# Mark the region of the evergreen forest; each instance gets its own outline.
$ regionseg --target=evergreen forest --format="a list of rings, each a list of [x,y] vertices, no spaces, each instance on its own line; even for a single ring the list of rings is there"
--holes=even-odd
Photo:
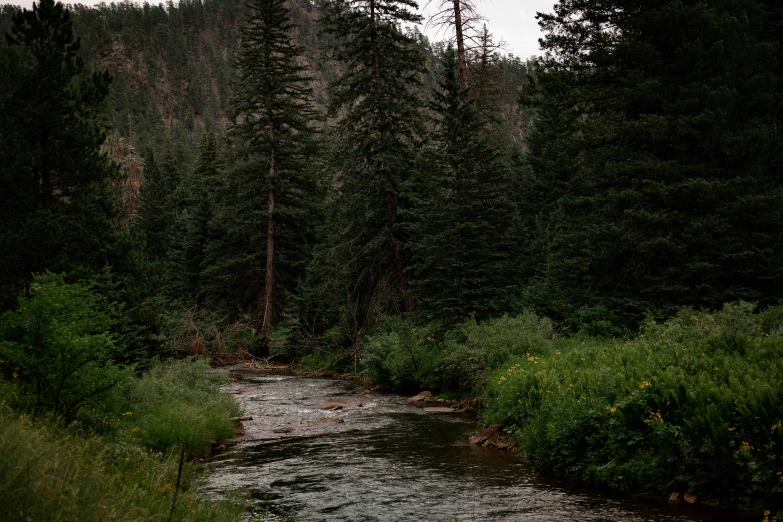
[[[229,377],[216,366],[270,367],[307,375],[351,376],[385,391],[412,394],[426,390],[471,405],[483,425],[502,426],[503,436],[534,465],[600,489],[657,495],[684,492],[715,506],[743,509],[766,522],[783,519],[783,6],[771,0],[560,0],[537,16],[542,33],[539,56],[520,57],[508,52],[472,0],[436,1],[440,14],[428,20],[415,0],[194,0],[66,6],[54,0],[40,0],[30,9],[0,5],[0,394],[0,520],[239,520],[242,500],[210,501],[199,496],[200,459],[241,432],[242,405],[222,387]],[[438,42],[424,33],[439,25]]]

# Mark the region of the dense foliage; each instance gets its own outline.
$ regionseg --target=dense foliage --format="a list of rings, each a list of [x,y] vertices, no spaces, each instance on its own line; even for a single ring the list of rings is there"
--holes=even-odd
[[[538,62],[538,78],[527,99],[540,111],[529,138],[528,182],[524,188],[531,230],[530,257],[538,261],[528,269],[533,282],[523,293],[543,311],[577,326],[591,324],[608,332],[619,326],[633,327],[648,311],[665,318],[683,306],[718,308],[725,302],[740,299],[771,303],[781,297],[783,208],[778,203],[783,193],[781,170],[781,114],[780,12],[775,3],[762,1],[690,2],[598,1],[558,3],[553,14],[540,16],[546,35],[542,46],[547,55]]]
[[[780,374],[783,345],[783,310],[779,307],[754,315],[751,303],[737,302],[712,315],[683,308],[673,319],[660,323],[648,318],[637,338],[624,342],[571,339],[552,343],[550,350],[541,355],[512,358],[491,376],[484,419],[489,423],[504,422],[509,433],[520,442],[529,457],[544,467],[603,486],[664,494],[674,491],[692,491],[704,497],[720,498],[775,512],[781,510],[783,451]]]
[[[597,484],[639,490],[687,489],[763,508],[780,509],[779,308],[768,308],[783,299],[782,10],[767,0],[674,1],[561,0],[550,14],[539,14],[544,56],[527,61],[497,52],[489,27],[469,35],[475,45],[432,43],[413,25],[423,21],[413,0],[190,0],[162,5],[124,3],[67,9],[53,0],[41,0],[31,11],[0,6],[0,272],[0,373],[13,391],[7,434],[16,441],[28,430],[43,454],[57,446],[57,427],[32,424],[20,412],[84,423],[122,444],[165,451],[179,443],[203,452],[208,440],[230,436],[237,405],[218,392],[219,378],[200,363],[159,363],[167,355],[247,356],[364,373],[367,378],[405,390],[435,389],[484,397],[486,421],[501,421],[537,463]],[[123,475],[112,458],[75,443],[74,458]],[[461,2],[447,2],[447,23],[458,24]],[[50,484],[58,460],[31,484]],[[114,494],[134,497],[118,482]]]
[[[780,379],[783,348],[783,306],[757,311],[752,303],[735,302],[712,314],[685,309],[664,323],[648,318],[635,338],[623,341],[581,335],[565,338],[556,335],[552,322],[530,313],[478,323],[471,321],[458,325],[439,340],[430,329],[396,319],[387,321],[369,340],[360,364],[370,380],[411,392],[426,389],[445,393],[468,389],[483,402],[482,420],[487,424],[503,423],[506,435],[517,441],[527,457],[539,466],[597,486],[667,495],[673,491],[693,492],[703,498],[742,503],[760,511],[781,511],[783,449],[780,430],[783,422]]]

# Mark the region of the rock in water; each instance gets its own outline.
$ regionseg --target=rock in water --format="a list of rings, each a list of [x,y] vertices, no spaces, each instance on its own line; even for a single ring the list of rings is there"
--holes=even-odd
[[[680,493],[678,492],[674,492],[670,495],[668,503],[673,504],[680,504],[681,502],[679,498],[680,497]]]
[[[431,396],[433,394],[429,391],[424,391],[408,399],[411,402],[420,402]]]
[[[686,493],[683,497],[683,499],[686,503],[691,504],[696,504],[698,501],[698,496],[691,493]]]
[[[326,404],[319,407],[320,410],[332,410],[334,411],[349,408],[363,407],[362,403],[349,402],[336,400],[338,401],[332,401]]]
[[[427,407],[423,408],[425,412],[432,413],[452,413],[455,411],[454,408],[446,407]]]

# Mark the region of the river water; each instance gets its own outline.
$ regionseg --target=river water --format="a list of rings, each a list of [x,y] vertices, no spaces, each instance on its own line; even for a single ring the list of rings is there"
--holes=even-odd
[[[726,522],[743,520],[736,514],[688,505],[674,505],[620,495],[600,494],[540,473],[515,454],[467,445],[467,437],[476,431],[476,420],[465,414],[431,414],[409,404],[404,396],[357,393],[354,383],[250,372],[235,372],[236,381],[229,385],[253,420],[245,422],[246,435],[240,443],[207,462],[208,480],[203,491],[211,497],[221,497],[239,489],[249,493],[250,514],[266,514],[267,520],[430,521],[700,521]],[[362,404],[337,411],[325,411],[318,408],[333,399]]]

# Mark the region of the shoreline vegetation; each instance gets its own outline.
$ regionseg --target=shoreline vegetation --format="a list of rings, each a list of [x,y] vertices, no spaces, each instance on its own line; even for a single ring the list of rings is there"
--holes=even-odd
[[[192,521],[238,521],[244,506],[241,496],[220,501],[203,498],[196,492],[203,476],[198,461],[209,454],[214,442],[234,438],[235,428],[231,418],[239,414],[239,406],[232,396],[218,389],[228,378],[226,372],[212,370],[205,359],[188,359],[157,364],[143,376],[130,378],[67,424],[53,415],[32,416],[15,407],[19,404],[16,387],[5,384],[0,389],[0,518],[9,522],[31,520],[64,521],[168,521],[178,479],[180,449],[184,446],[185,456],[173,520]]]

